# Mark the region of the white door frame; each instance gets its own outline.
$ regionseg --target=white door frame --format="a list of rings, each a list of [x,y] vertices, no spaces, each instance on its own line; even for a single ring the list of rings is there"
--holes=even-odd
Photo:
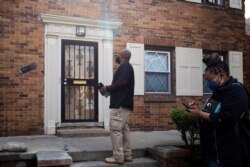
[[[123,24],[119,22],[114,22],[99,20],[95,20],[83,18],[71,17],[54,15],[46,14],[40,14],[39,18],[45,25],[44,39],[45,41],[45,50],[44,69],[45,73],[44,90],[44,134],[55,134],[56,130],[56,125],[61,123],[61,54],[61,40],[63,39],[83,41],[98,42],[98,82],[102,82],[105,84],[110,84],[113,74],[113,31],[118,28]],[[105,129],[109,129],[109,98],[105,98],[99,94],[98,101],[98,122],[103,122]],[[85,36],[76,36],[76,26],[85,26]]]

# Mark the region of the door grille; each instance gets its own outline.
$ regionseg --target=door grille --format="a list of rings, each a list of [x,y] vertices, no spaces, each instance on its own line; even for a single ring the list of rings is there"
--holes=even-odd
[[[92,42],[72,41],[66,40],[62,40],[62,122],[70,122],[75,121],[79,122],[84,121],[97,121],[98,115],[98,98],[97,81],[98,75],[97,48],[97,43]]]

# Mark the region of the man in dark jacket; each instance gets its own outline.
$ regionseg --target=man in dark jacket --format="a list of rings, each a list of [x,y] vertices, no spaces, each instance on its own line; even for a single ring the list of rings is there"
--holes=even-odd
[[[112,83],[110,86],[105,86],[100,89],[101,94],[110,93],[110,108],[112,109],[110,115],[110,131],[111,139],[113,150],[113,156],[105,159],[105,162],[109,163],[122,164],[126,161],[132,161],[131,144],[130,140],[130,136],[128,124],[129,113],[133,110],[134,103],[133,99],[134,93],[134,71],[132,66],[129,62],[131,56],[131,52],[129,50],[123,49],[119,57],[117,57],[117,62],[121,64],[114,75]]]

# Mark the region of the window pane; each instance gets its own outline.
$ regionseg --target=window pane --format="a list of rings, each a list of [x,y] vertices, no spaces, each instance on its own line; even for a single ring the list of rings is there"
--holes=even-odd
[[[206,3],[209,3],[219,5],[223,5],[223,0],[205,0]]]
[[[152,51],[145,51],[145,92],[154,92],[169,93],[170,91],[170,52],[158,51],[154,51],[150,50]]]
[[[169,92],[169,74],[167,73],[146,73],[145,78],[145,86],[146,92]]]
[[[211,94],[212,92],[213,91],[209,89],[207,85],[207,80],[205,79],[203,79],[203,90],[204,94]]]
[[[158,52],[146,51],[145,56],[145,71],[150,72],[169,72],[169,53],[167,52]]]

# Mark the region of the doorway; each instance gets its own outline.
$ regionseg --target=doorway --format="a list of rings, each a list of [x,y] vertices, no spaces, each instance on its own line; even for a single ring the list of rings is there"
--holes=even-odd
[[[62,75],[61,89],[62,93],[61,99],[62,111],[61,118],[62,116],[62,122],[83,122],[98,121],[98,58],[98,43],[94,42],[79,41],[67,40],[62,40]]]

